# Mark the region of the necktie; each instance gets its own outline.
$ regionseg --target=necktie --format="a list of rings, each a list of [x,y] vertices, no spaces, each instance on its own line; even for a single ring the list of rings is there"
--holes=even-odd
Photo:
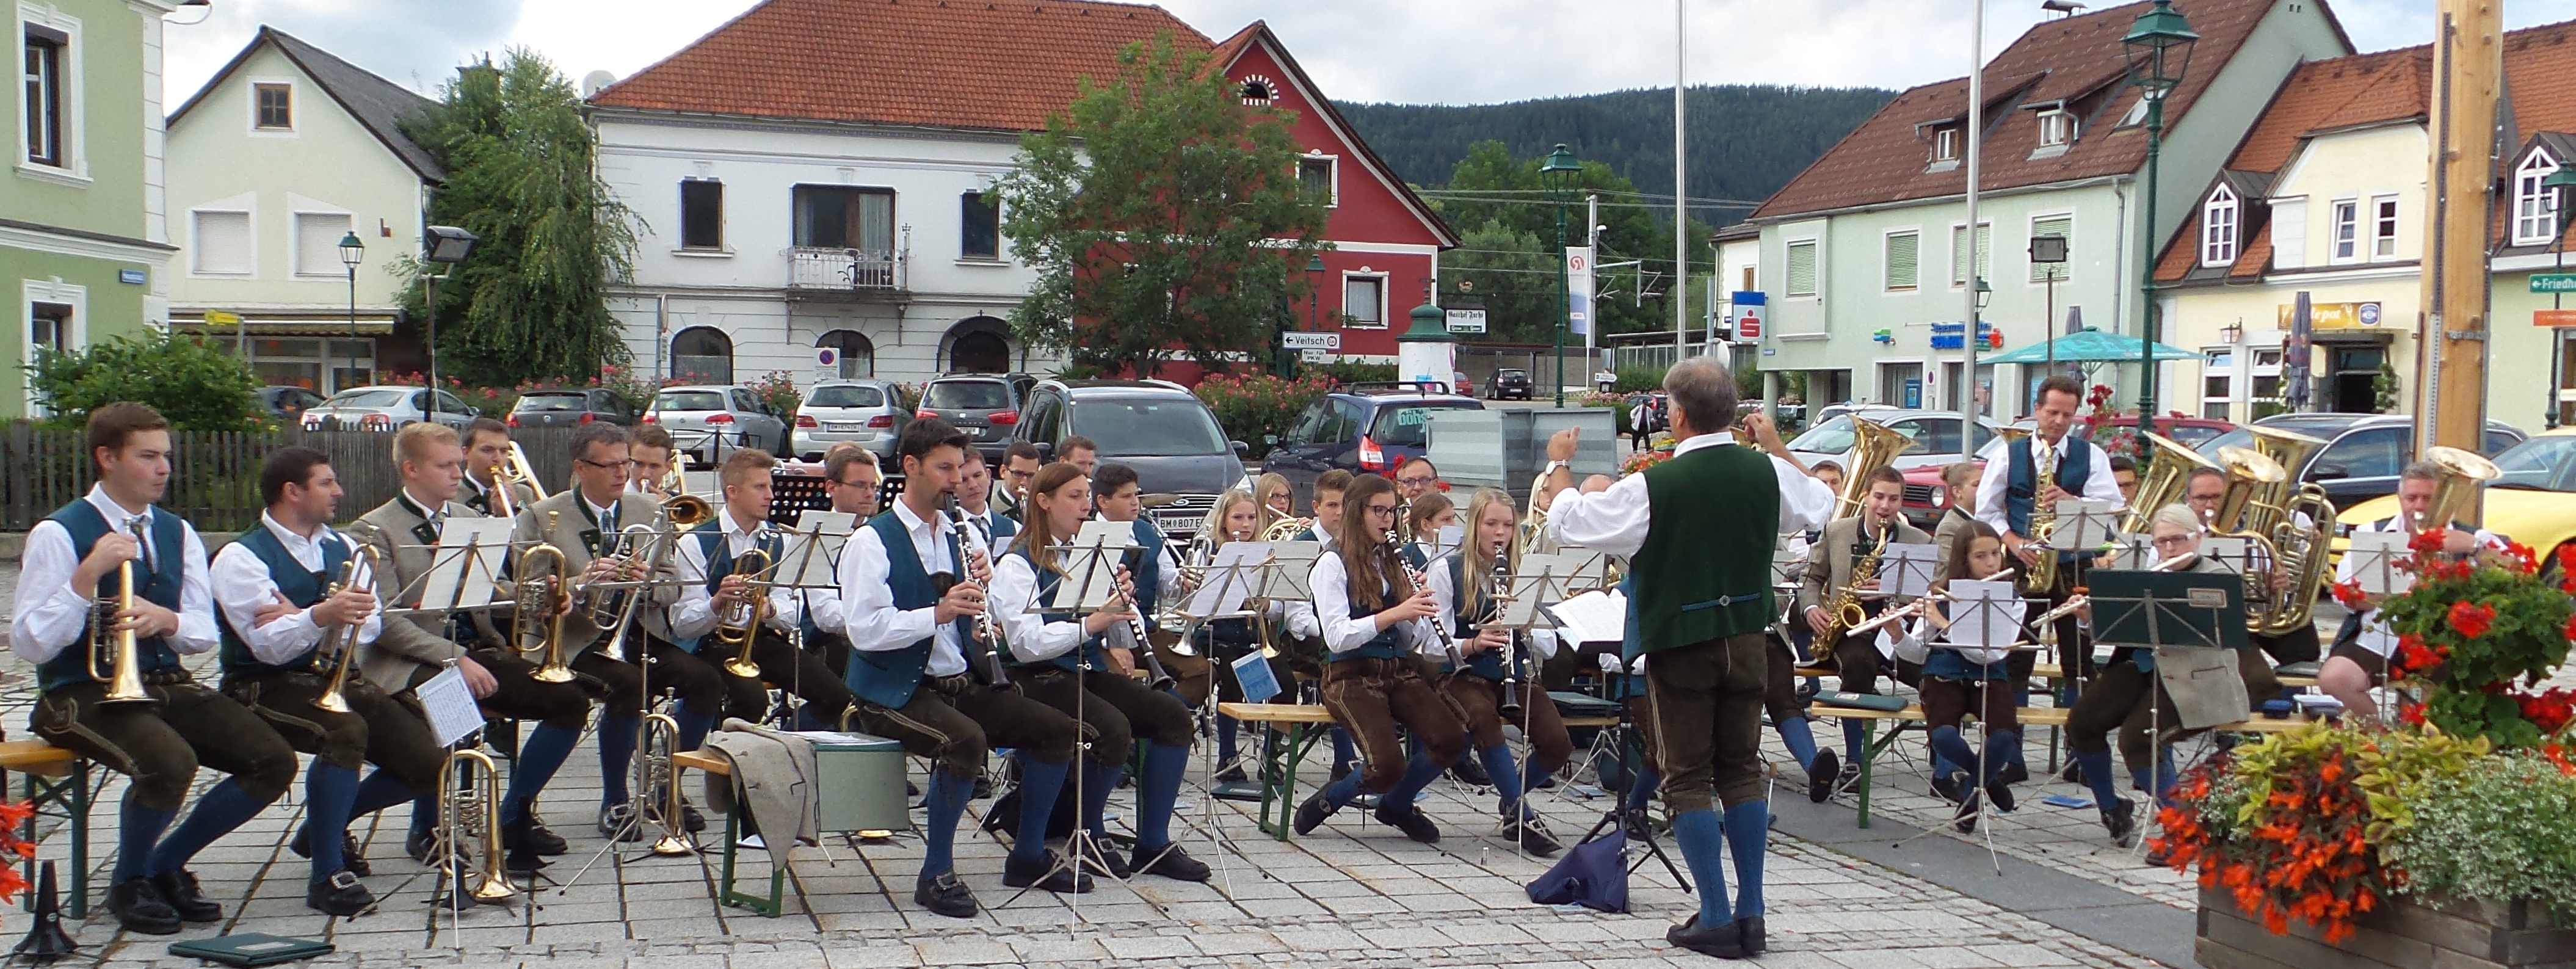
[[[136,539],[144,572],[149,575],[155,571],[153,563],[153,550],[147,537],[150,520],[149,515],[136,515],[128,518],[126,522],[127,532]]]

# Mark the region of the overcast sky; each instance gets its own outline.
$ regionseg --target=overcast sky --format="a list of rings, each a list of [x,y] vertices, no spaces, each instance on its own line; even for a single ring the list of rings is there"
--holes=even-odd
[[[1264,17],[1328,94],[1338,100],[1466,104],[1671,85],[1673,78],[1673,0],[1167,0],[1162,4],[1203,33],[1219,38]],[[197,89],[266,22],[427,94],[462,61],[513,46],[534,47],[575,79],[598,68],[623,76],[660,59],[753,5],[754,0],[214,0],[214,12],[203,24],[173,28],[168,36],[165,102],[173,106]],[[1970,0],[1686,0],[1689,16],[1688,82],[1902,87],[1966,74]],[[2433,0],[2330,0],[2357,45],[2366,51],[2423,43],[2431,34]],[[1991,0],[1988,9],[1988,54],[2041,18],[2037,0]],[[2508,29],[2576,18],[2576,0],[2517,0],[2506,7]]]

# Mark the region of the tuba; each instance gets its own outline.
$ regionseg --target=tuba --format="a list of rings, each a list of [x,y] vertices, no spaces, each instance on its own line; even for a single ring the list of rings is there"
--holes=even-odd
[[[2411,529],[2417,531],[2438,527],[2446,528],[2460,516],[2476,497],[2482,484],[2499,476],[2502,472],[2493,462],[2473,452],[2453,447],[2436,446],[2425,449],[2422,459],[2439,467],[2443,473],[2426,514]]]
[[[2219,467],[2216,463],[2174,440],[2154,433],[2141,433],[2139,437],[2150,452],[2147,465],[2139,476],[2136,494],[2120,524],[2121,531],[2135,534],[2149,531],[2153,516],[2164,506],[2184,500],[2189,479],[2199,467]]]
[[[1832,518],[1852,517],[1861,514],[1863,497],[1868,493],[1868,479],[1878,468],[1890,466],[1895,458],[1916,444],[1912,438],[1876,422],[1855,416],[1852,420],[1857,438],[1844,471],[1843,483]]]
[[[438,804],[440,809],[439,832],[447,843],[438,854],[460,891],[479,903],[501,903],[519,894],[503,870],[503,851],[499,817],[501,784],[493,759],[479,750],[467,749],[450,753],[442,770]],[[465,873],[456,860],[460,833],[477,829],[482,842],[478,884],[470,890],[464,889]],[[480,772],[480,784],[472,775]]]
[[[531,630],[542,630],[538,646],[518,648],[521,653],[542,653],[540,667],[529,674],[533,681],[552,683],[572,682],[575,678],[564,655],[561,610],[564,598],[570,595],[568,560],[558,547],[541,542],[520,555],[514,586],[514,632],[523,642]],[[542,569],[536,566],[540,561],[550,563]]]
[[[2250,426],[2255,451],[2275,461],[2286,471],[2282,480],[2258,490],[2249,507],[2245,529],[2269,537],[2287,580],[2274,590],[2266,624],[2253,631],[2267,635],[2282,635],[2312,623],[2315,597],[2331,564],[2327,537],[2338,512],[2322,487],[2296,479],[2296,469],[2304,467],[2310,455],[2327,443],[2319,439],[2274,428]]]
[[[325,631],[312,654],[315,659],[331,664],[324,692],[310,702],[313,706],[326,712],[341,713],[353,712],[344,697],[344,689],[350,668],[354,664],[358,652],[354,640],[359,623],[336,625]],[[373,591],[373,546],[361,544],[357,555],[344,562],[338,579],[323,593],[325,599],[353,586],[362,567],[368,568],[369,592]]]
[[[120,592],[112,597],[98,597],[90,625],[88,662],[91,678],[108,686],[100,703],[150,702],[139,673],[140,649],[137,635],[131,628],[117,629],[114,617],[121,612],[133,609],[136,603],[134,559],[119,562]],[[103,652],[109,654],[109,664],[102,670],[98,659]],[[142,540],[140,525],[132,527],[138,543]]]
[[[2226,475],[2226,487],[2208,525],[2212,536],[2244,540],[2260,550],[2268,562],[2286,568],[2281,549],[2260,527],[2251,527],[2261,520],[2258,502],[2265,493],[2281,491],[2289,473],[2278,462],[2254,449],[2224,446],[2217,451],[2218,463]],[[2248,631],[2259,632],[2287,626],[2279,612],[2282,607],[2284,590],[2276,589],[2267,574],[2250,569],[2244,574]],[[2315,587],[2309,586],[2311,600]]]
[[[722,664],[724,672],[737,677],[757,679],[761,671],[751,655],[757,636],[757,627],[766,609],[765,586],[757,577],[767,572],[775,563],[765,548],[753,547],[734,560],[731,574],[746,577],[748,601],[728,609],[719,618],[719,625],[713,634],[719,645],[736,648],[736,655]]]

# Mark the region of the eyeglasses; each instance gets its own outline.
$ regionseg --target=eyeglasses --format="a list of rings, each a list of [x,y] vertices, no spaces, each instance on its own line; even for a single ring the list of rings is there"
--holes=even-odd
[[[1373,503],[1363,507],[1366,513],[1373,516],[1393,516],[1397,510],[1395,504],[1386,504],[1382,505]]]
[[[1437,480],[1435,476],[1421,476],[1419,477],[1401,477],[1396,479],[1397,484],[1409,487],[1426,487],[1431,485]]]
[[[630,461],[621,463],[617,462],[599,462],[591,461],[585,458],[575,458],[576,463],[606,470],[616,469],[622,467],[630,467],[641,462]]]
[[[2172,547],[2196,547],[2199,541],[2199,536],[2193,535],[2177,535],[2173,536],[2160,536],[2152,539],[2151,544],[2159,548]]]

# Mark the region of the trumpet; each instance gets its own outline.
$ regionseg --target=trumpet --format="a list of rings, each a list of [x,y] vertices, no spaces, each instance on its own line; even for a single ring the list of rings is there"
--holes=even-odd
[[[744,600],[724,611],[714,635],[720,645],[737,648],[735,656],[721,665],[726,674],[743,678],[757,678],[761,672],[752,657],[758,625],[766,609],[766,584],[757,578],[774,566],[774,560],[766,549],[754,546],[735,559],[731,574],[746,577],[746,591]]]
[[[503,850],[499,818],[501,783],[492,757],[478,750],[468,749],[450,753],[442,770],[439,795],[441,818],[439,829],[445,841],[442,864],[455,880],[456,889],[479,903],[501,903],[519,894],[503,870]],[[478,827],[483,848],[478,883],[470,890],[464,888],[465,873],[455,861],[460,832]],[[481,773],[479,786],[471,775]]]
[[[335,625],[325,630],[312,655],[317,661],[329,663],[331,668],[323,693],[310,701],[314,707],[332,713],[353,712],[343,694],[348,673],[356,658],[355,632],[364,621],[362,616],[360,621]],[[369,593],[373,594],[373,546],[361,544],[357,555],[344,562],[337,580],[323,593],[326,599],[354,586],[362,568],[367,569]]]
[[[116,615],[134,609],[136,604],[134,559],[119,562],[120,591],[113,597],[99,597],[91,624],[88,661],[91,679],[109,686],[100,702],[107,703],[149,702],[151,698],[144,688],[139,671],[140,649],[137,635],[132,628],[117,628]],[[104,650],[110,653],[108,668],[101,670],[98,656]],[[139,545],[143,538],[139,525],[132,525],[131,529]]]
[[[531,672],[530,678],[538,682],[563,683],[575,680],[563,651],[562,611],[570,593],[568,559],[559,547],[541,542],[521,555],[515,589],[514,631],[523,643],[531,628],[543,630],[537,647],[520,647],[520,653],[542,653],[539,668]],[[549,567],[541,570],[534,566],[539,561],[550,562]],[[551,514],[548,531],[553,531]]]

